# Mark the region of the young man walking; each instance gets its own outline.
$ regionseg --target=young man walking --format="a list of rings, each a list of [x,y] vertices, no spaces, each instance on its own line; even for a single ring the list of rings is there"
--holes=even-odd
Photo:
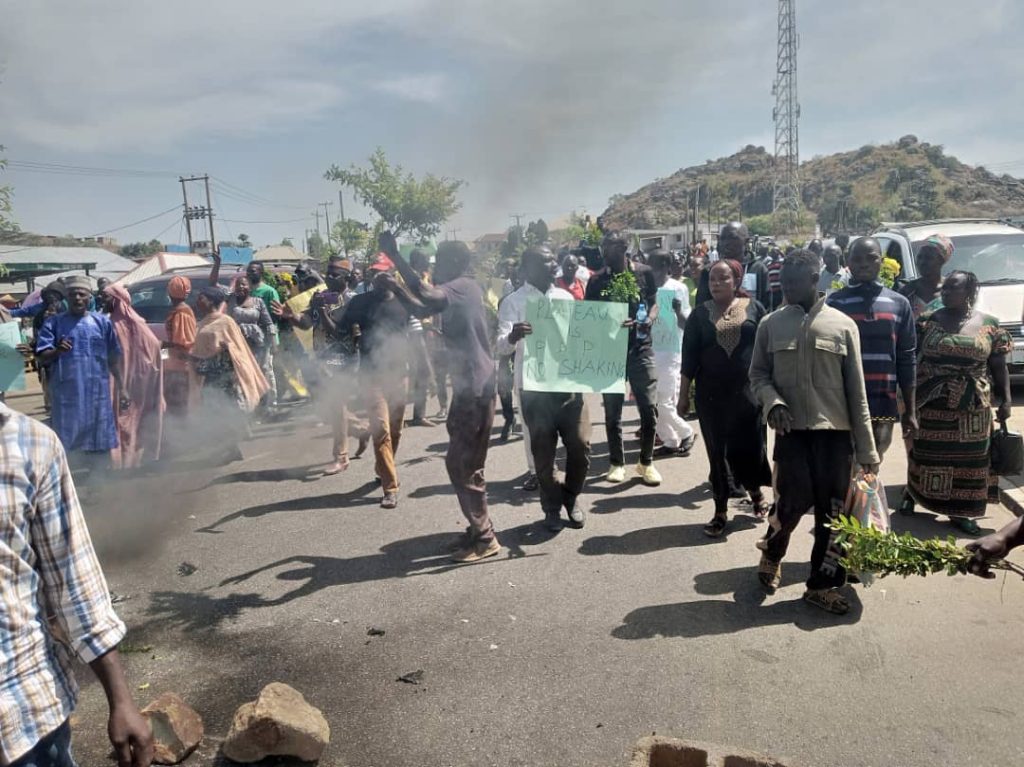
[[[653,464],[653,458],[657,418],[657,382],[651,338],[651,327],[658,314],[657,299],[657,287],[652,270],[645,265],[632,263],[627,257],[627,243],[620,235],[610,234],[603,239],[602,248],[605,264],[604,269],[592,276],[587,285],[586,300],[603,301],[618,300],[613,285],[635,284],[635,290],[628,300],[628,318],[629,335],[626,365],[626,376],[636,401],[641,423],[641,450],[636,472],[646,485],[659,485],[663,479]],[[622,432],[622,411],[625,398],[623,394],[603,394],[606,431],[610,457],[610,468],[606,476],[608,482],[618,483],[625,480],[625,460]],[[642,321],[636,320],[640,304],[644,304],[648,317]],[[622,277],[628,274],[632,279]]]
[[[53,431],[0,403],[0,439],[4,446],[3,494],[6,501],[0,519],[0,569],[4,574],[0,591],[4,600],[0,634],[0,763],[12,767],[73,767],[70,720],[78,693],[71,654],[90,666],[103,687],[109,706],[108,732],[119,767],[149,767],[153,754],[153,734],[134,703],[116,648],[125,635],[125,627],[112,608],[108,589],[88,533],[64,452]]]
[[[662,443],[661,452],[666,455],[688,455],[694,444],[696,436],[692,426],[676,412],[681,381],[682,343],[678,348],[667,350],[655,350],[654,355],[657,380],[657,398],[658,418],[656,432]],[[682,332],[691,310],[687,286],[669,276],[672,265],[672,255],[666,251],[658,249],[649,256],[649,265],[653,271],[658,289],[671,291],[673,295],[672,306],[673,314],[668,317],[660,317],[658,321],[675,323]]]
[[[553,285],[557,262],[550,248],[541,246],[526,250],[522,256],[522,270],[524,285],[504,299],[499,310],[497,349],[499,354],[514,354],[515,386],[520,395],[525,430],[530,436],[529,444],[540,489],[541,504],[545,517],[545,526],[554,533],[562,529],[561,509],[565,507],[571,527],[581,528],[585,525],[585,511],[579,499],[590,463],[590,441],[591,423],[583,393],[523,391],[523,370],[524,338],[534,332],[527,318],[527,305],[529,301],[540,298],[569,301],[575,300],[571,293]],[[555,459],[559,436],[566,449],[566,469],[564,482],[558,482],[555,471]]]
[[[866,472],[876,473],[879,462],[871,429],[862,368],[859,334],[856,323],[818,298],[820,258],[809,250],[796,250],[785,257],[781,278],[786,305],[764,318],[757,329],[750,371],[751,387],[775,433],[776,504],[769,520],[769,531],[758,547],[764,552],[758,569],[759,581],[772,593],[781,583],[781,565],[793,532],[807,509],[813,508],[815,517],[814,542],[805,600],[834,614],[846,614],[850,604],[836,591],[846,580],[830,524],[843,510],[854,457]]]
[[[902,394],[904,405],[902,420],[904,438],[910,437],[917,427],[915,392],[916,366],[916,333],[913,311],[908,299],[878,282],[882,261],[881,245],[872,237],[860,237],[851,244],[849,257],[850,279],[849,285],[831,294],[826,300],[827,304],[843,312],[857,323],[861,346],[861,356],[873,434],[879,458],[883,459],[892,442],[894,426],[900,419],[896,390]]]
[[[380,256],[367,270],[374,275],[373,290],[356,296],[350,301],[336,324],[337,335],[358,338],[360,356],[359,378],[365,402],[376,462],[376,472],[383,489],[381,508],[392,509],[398,506],[399,481],[395,459],[401,437],[407,398],[408,331],[410,308],[394,287],[394,281],[390,274],[393,264],[386,256]]]
[[[380,247],[393,260],[415,299],[422,303],[423,316],[441,312],[450,375],[452,380],[452,395],[447,421],[449,440],[446,467],[463,513],[469,523],[467,534],[452,557],[455,562],[473,562],[499,554],[501,547],[495,535],[486,500],[485,465],[495,410],[495,365],[491,353],[483,291],[470,272],[471,254],[464,242],[446,241],[438,247],[434,276],[435,286],[426,285],[399,252],[393,234],[386,232],[380,236]]]

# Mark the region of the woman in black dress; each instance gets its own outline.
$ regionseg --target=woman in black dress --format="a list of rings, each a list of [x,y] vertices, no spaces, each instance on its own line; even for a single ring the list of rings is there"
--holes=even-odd
[[[689,410],[690,380],[696,381],[696,409],[710,463],[715,515],[703,530],[710,537],[722,537],[727,527],[729,490],[728,472],[730,468],[735,481],[749,492],[757,518],[764,519],[770,509],[760,488],[771,485],[771,473],[766,454],[766,431],[760,419],[760,409],[750,390],[748,372],[758,323],[768,312],[741,288],[743,269],[737,261],[721,260],[710,268],[709,285],[712,299],[697,306],[688,318],[683,339],[683,357],[679,407],[681,413]]]

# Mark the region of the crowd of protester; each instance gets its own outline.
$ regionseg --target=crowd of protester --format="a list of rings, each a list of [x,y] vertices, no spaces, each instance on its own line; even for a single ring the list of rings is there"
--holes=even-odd
[[[0,636],[12,669],[0,682],[26,701],[0,728],[0,763],[18,765],[37,752],[67,749],[67,716],[75,697],[70,683],[45,685],[41,675],[70,676],[64,659],[39,654],[50,642],[42,604],[52,605],[56,623],[77,638],[74,650],[98,673],[111,701],[111,736],[122,763],[147,764],[152,743],[127,690],[115,650],[125,630],[113,611],[81,517],[68,462],[100,473],[178,457],[184,448],[164,435],[208,431],[215,439],[196,438],[225,461],[235,460],[254,420],[279,418],[283,402],[301,390],[334,434],[326,474],[340,474],[350,467],[350,440],[358,440],[355,458],[372,446],[382,509],[397,508],[402,487],[396,460],[410,403],[413,426],[447,425],[446,469],[468,526],[451,553],[456,562],[471,564],[502,550],[488,506],[485,470],[498,400],[507,441],[521,427],[525,455],[524,492],[538,490],[544,525],[553,532],[586,525],[585,488],[591,463],[592,418],[586,394],[527,390],[524,384],[525,339],[533,333],[526,308],[532,300],[611,301],[618,276],[629,271],[638,289],[628,300],[625,378],[639,421],[635,475],[646,485],[657,486],[673,461],[689,457],[699,437],[706,451],[715,510],[703,532],[716,539],[729,533],[729,500],[741,500],[766,527],[752,574],[768,592],[776,591],[793,531],[808,510],[814,514],[814,541],[804,599],[835,615],[850,609],[840,589],[847,581],[832,527],[856,471],[876,474],[899,429],[910,466],[900,511],[911,515],[918,505],[946,516],[963,532],[974,535],[996,488],[989,461],[993,421],[1009,418],[1008,336],[995,319],[974,309],[979,283],[971,272],[941,273],[953,254],[952,241],[936,233],[917,254],[919,278],[904,284],[883,285],[883,252],[873,237],[786,248],[752,239],[742,222],[723,226],[714,249],[704,240],[683,253],[641,252],[615,231],[606,233],[599,253],[532,245],[505,269],[506,283],[496,296],[473,271],[474,256],[462,242],[442,242],[433,265],[423,250],[404,256],[388,232],[363,270],[341,255],[272,280],[263,263],[254,261],[225,288],[217,260],[205,285],[176,274],[168,282],[169,313],[161,343],[134,309],[124,287],[73,277],[47,285],[39,302],[15,311],[35,326],[32,344],[22,350],[39,365],[52,431],[0,404],[12,488],[33,488],[24,519],[4,520],[23,534],[3,536],[0,561],[26,587],[8,600],[22,605],[18,625]],[[622,417],[627,395],[607,392],[601,398],[610,465],[603,481],[620,484],[628,478]],[[1022,542],[1020,522],[974,543],[973,573],[989,576],[987,563]],[[683,337],[679,349],[655,350],[651,330],[658,323],[675,323]],[[670,316],[659,316],[658,291],[670,292]],[[556,458],[560,442],[565,455],[561,471]],[[427,416],[431,396],[440,409]],[[768,428],[776,435],[770,458]]]

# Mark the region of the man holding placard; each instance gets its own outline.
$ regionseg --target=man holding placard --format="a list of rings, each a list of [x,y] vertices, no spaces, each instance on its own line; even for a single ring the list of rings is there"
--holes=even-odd
[[[657,421],[656,396],[656,377],[651,337],[652,324],[658,316],[657,287],[653,273],[646,265],[629,263],[627,256],[627,241],[617,234],[608,234],[601,243],[606,268],[592,276],[587,285],[586,301],[601,301],[625,305],[629,313],[624,325],[629,328],[625,372],[637,404],[641,422],[641,452],[636,471],[646,485],[659,485],[663,479],[652,463]],[[612,483],[625,481],[625,464],[621,420],[624,394],[604,393],[605,423],[611,463],[606,479]]]
[[[696,439],[693,428],[677,413],[682,361],[682,330],[690,313],[689,293],[685,285],[669,276],[672,265],[672,255],[666,251],[658,250],[649,255],[649,264],[653,271],[658,288],[658,318],[652,329],[655,364],[657,379],[657,400],[658,418],[656,432],[662,443],[661,452],[668,455],[688,455]]]
[[[529,434],[529,444],[539,485],[546,526],[552,533],[562,529],[561,510],[565,506],[571,527],[582,528],[585,522],[585,512],[578,497],[582,490],[589,466],[591,421],[583,393],[576,391],[524,391],[524,338],[534,333],[529,320],[528,306],[536,311],[539,301],[559,301],[574,302],[573,294],[553,285],[557,262],[550,248],[542,246],[529,249],[523,253],[521,272],[525,281],[523,285],[504,299],[499,308],[497,340],[497,350],[500,355],[514,355],[515,388],[519,391],[525,429]],[[555,472],[555,458],[559,436],[566,448],[566,468],[564,482],[558,482]]]

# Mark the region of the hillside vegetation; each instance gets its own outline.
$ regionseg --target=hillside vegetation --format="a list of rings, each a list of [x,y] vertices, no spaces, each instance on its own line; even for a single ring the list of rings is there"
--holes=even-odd
[[[882,221],[906,221],[946,217],[1003,217],[1024,215],[1024,182],[1009,175],[995,175],[984,168],[969,166],[943,151],[941,146],[921,142],[914,136],[906,136],[894,143],[879,146],[867,145],[856,150],[812,159],[801,165],[802,204],[826,232],[866,230]],[[614,197],[603,217],[612,227],[651,228],[679,225],[686,221],[695,190],[701,186],[701,221],[706,219],[709,192],[712,220],[746,219],[772,213],[773,157],[762,147],[748,146],[732,156],[680,170],[666,178],[656,180],[633,193]]]

